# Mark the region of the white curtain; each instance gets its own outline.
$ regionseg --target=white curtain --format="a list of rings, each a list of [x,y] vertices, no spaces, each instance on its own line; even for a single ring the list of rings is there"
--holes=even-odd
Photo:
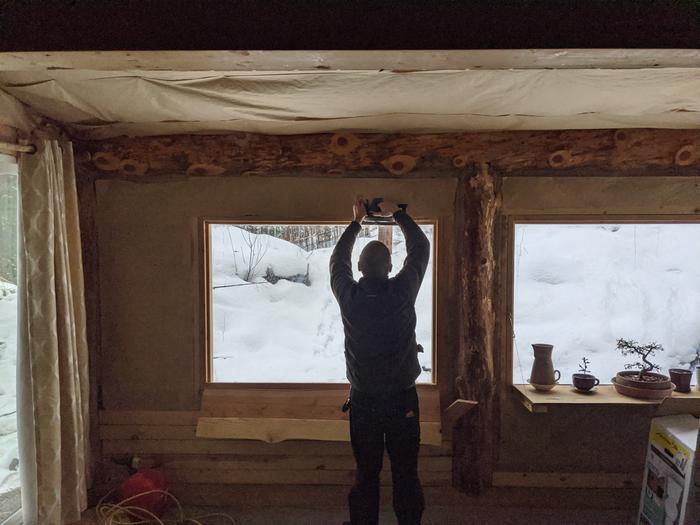
[[[61,525],[78,520],[87,503],[86,468],[88,464],[89,442],[88,360],[86,339],[83,279],[76,189],[71,143],[51,140],[38,143],[36,154],[22,156],[20,160],[20,254],[19,258],[20,332],[18,355],[18,399],[20,466],[22,485],[23,525]]]

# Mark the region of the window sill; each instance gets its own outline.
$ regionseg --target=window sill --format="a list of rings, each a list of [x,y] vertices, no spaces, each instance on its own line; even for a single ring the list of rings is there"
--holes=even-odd
[[[531,413],[547,413],[550,407],[577,405],[589,406],[594,405],[621,406],[656,406],[655,415],[668,415],[686,413],[700,416],[700,391],[694,390],[687,394],[674,392],[672,396],[662,400],[647,400],[632,398],[618,394],[612,385],[600,385],[588,393],[577,392],[571,385],[559,385],[552,390],[547,392],[536,391],[531,385],[519,384],[513,386],[513,390],[519,400]]]

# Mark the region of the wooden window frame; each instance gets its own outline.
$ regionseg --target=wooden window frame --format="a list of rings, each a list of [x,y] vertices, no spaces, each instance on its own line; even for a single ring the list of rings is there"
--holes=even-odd
[[[201,299],[200,309],[202,321],[200,325],[200,341],[203,341],[201,384],[206,396],[207,390],[240,391],[248,391],[252,394],[265,390],[301,391],[326,395],[332,392],[346,394],[350,388],[350,383],[296,382],[264,382],[260,383],[216,382],[211,381],[213,370],[213,347],[211,339],[212,306],[211,299],[211,260],[209,227],[213,224],[248,224],[252,225],[273,224],[311,224],[346,225],[350,222],[342,219],[334,220],[321,220],[315,219],[303,220],[283,218],[259,220],[248,217],[237,218],[227,217],[199,217],[198,222],[199,240],[201,248],[200,264],[200,293]],[[439,385],[438,362],[438,325],[439,303],[438,278],[439,270],[438,257],[440,253],[439,242],[440,230],[440,218],[420,219],[415,221],[420,225],[432,225],[434,229],[431,245],[433,265],[432,280],[433,291],[432,304],[432,382],[416,384],[420,396],[433,398],[437,396]]]
[[[518,387],[527,386],[527,383],[513,383],[514,328],[515,226],[519,224],[700,224],[700,214],[619,214],[598,214],[557,214],[537,215],[533,214],[515,215],[505,215],[503,234],[505,239],[500,242],[505,249],[506,264],[502,265],[505,270],[501,277],[504,281],[502,303],[503,301],[503,316],[502,331],[500,335],[503,342],[503,374],[501,378],[504,384],[516,390],[521,398],[523,389]],[[553,399],[549,403],[538,397],[527,396],[524,402],[527,406],[541,404],[600,404],[590,401],[586,396],[579,396],[580,400],[572,398],[565,400]],[[621,396],[618,404],[632,404],[635,400],[629,401]]]

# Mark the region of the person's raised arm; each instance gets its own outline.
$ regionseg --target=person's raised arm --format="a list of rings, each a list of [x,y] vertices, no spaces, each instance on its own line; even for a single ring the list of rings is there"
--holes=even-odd
[[[365,207],[362,200],[358,199],[353,206],[353,220],[343,233],[337,243],[332,253],[329,264],[331,279],[331,289],[340,303],[343,298],[354,282],[352,271],[351,257],[352,251],[357,235],[361,229],[360,223],[365,215]]]
[[[383,202],[379,204],[382,215],[392,215],[404,234],[406,245],[407,255],[403,267],[394,279],[406,284],[407,289],[414,299],[417,295],[427,268],[430,252],[430,242],[418,224],[404,211],[394,204],[389,202]]]

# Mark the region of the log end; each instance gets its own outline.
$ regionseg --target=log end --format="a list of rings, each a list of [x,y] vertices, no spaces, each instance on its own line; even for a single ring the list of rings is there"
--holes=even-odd
[[[131,175],[138,176],[144,175],[148,169],[148,164],[136,160],[130,159],[126,159],[120,162],[120,171],[127,175]]]
[[[549,156],[548,161],[550,167],[555,168],[562,168],[570,166],[572,164],[573,158],[569,150],[558,150],[553,153]]]
[[[700,148],[692,144],[688,144],[683,146],[676,152],[674,160],[675,164],[679,166],[688,166],[692,164],[697,161],[700,157]]]
[[[415,157],[404,155],[394,155],[381,162],[381,163],[388,171],[394,175],[403,175],[410,172],[415,167],[417,160]]]
[[[222,175],[226,171],[223,167],[215,165],[209,164],[197,163],[199,164],[193,164],[188,167],[185,174],[189,177],[197,177],[218,176]]]
[[[330,145],[329,147],[330,151],[336,155],[342,156],[350,153],[356,149],[360,145],[360,141],[355,134],[344,132],[340,132],[332,135]]]
[[[458,168],[462,168],[466,167],[469,161],[469,159],[468,155],[464,154],[462,154],[454,157],[452,162],[454,167]]]
[[[116,171],[120,170],[121,166],[121,159],[115,155],[109,152],[95,152],[92,156],[92,161],[97,168],[102,171]]]

